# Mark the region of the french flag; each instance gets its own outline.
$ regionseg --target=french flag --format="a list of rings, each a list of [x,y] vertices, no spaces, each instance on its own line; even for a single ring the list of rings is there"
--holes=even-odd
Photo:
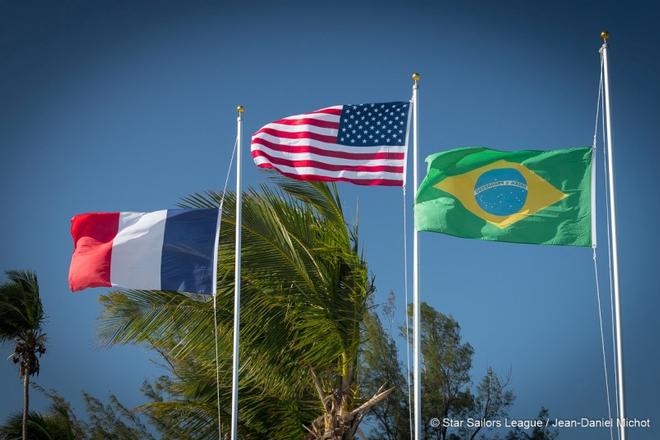
[[[74,216],[71,222],[71,234],[75,245],[69,272],[69,283],[71,291],[78,291],[91,287],[118,287],[140,290],[178,291],[214,295],[216,288],[217,244],[220,222],[220,209],[176,209],[145,212],[87,213]]]

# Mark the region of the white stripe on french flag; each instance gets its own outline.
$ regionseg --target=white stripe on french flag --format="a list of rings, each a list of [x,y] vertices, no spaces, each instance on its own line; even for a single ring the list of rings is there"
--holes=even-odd
[[[69,282],[72,292],[91,287],[120,287],[139,290],[155,290],[178,291],[205,294],[215,294],[215,272],[217,261],[217,239],[220,223],[220,211],[216,209],[178,209],[150,212],[126,212],[81,214],[73,217],[71,227],[74,249],[69,272]]]

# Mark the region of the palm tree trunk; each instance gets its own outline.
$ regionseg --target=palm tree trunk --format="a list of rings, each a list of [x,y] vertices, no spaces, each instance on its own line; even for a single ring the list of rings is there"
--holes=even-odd
[[[24,396],[23,408],[22,429],[22,436],[23,440],[28,440],[27,429],[27,420],[29,408],[29,378],[28,374],[24,374],[24,388],[23,392]]]

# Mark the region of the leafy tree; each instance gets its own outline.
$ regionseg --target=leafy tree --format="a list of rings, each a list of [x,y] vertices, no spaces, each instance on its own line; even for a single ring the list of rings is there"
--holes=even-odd
[[[36,389],[44,393],[51,401],[49,408],[44,413],[30,412],[28,419],[28,432],[31,440],[154,440],[154,438],[133,412],[126,408],[111,394],[109,404],[104,404],[89,394],[83,393],[89,423],[81,422],[75,415],[69,402],[56,392],[52,390],[46,390],[36,385]],[[21,436],[21,414],[10,417],[0,428],[0,440],[18,440]]]
[[[454,319],[435,310],[423,302],[420,306],[422,322],[422,352],[424,357],[422,366],[423,434],[425,439],[472,440],[478,438],[486,438],[482,428],[449,428],[431,426],[431,418],[450,418],[460,420],[473,419],[494,420],[505,416],[514,399],[513,391],[508,390],[508,380],[504,381],[489,368],[486,374],[477,385],[473,388],[470,373],[473,348],[461,340],[460,327]],[[373,308],[365,322],[365,334],[360,365],[362,386],[374,388],[380,383],[391,384],[395,389],[384,405],[373,409],[368,419],[369,427],[367,438],[375,440],[397,440],[410,438],[410,419],[408,395],[408,382],[402,369],[394,340],[384,329],[382,322]],[[393,298],[384,307],[385,315],[393,321]]]
[[[475,420],[486,421],[491,421],[502,418],[508,415],[508,409],[513,402],[514,398],[513,392],[506,389],[509,381],[504,382],[495,374],[492,368],[488,368],[487,372],[477,387],[477,394],[473,397],[473,401],[469,408],[467,408],[462,418],[463,419],[471,418]],[[461,437],[470,440],[476,439],[478,434],[482,431],[483,427],[481,424],[476,427],[466,427],[460,430]]]
[[[507,434],[505,440],[555,440],[558,436],[558,430],[555,428],[545,426],[549,418],[549,411],[545,408],[542,407],[536,419],[543,422],[543,427],[536,427],[532,428],[532,432],[529,434],[520,428],[516,428]]]
[[[410,438],[410,423],[408,397],[408,384],[398,358],[397,346],[391,335],[384,328],[381,320],[376,312],[372,310],[364,320],[364,337],[360,353],[360,384],[363,396],[373,394],[385,384],[389,387],[393,387],[394,391],[383,404],[373,407],[368,417],[370,428],[368,438],[374,440],[394,440]],[[393,295],[391,294],[385,309],[385,315],[393,321]]]
[[[82,425],[86,434],[82,439],[89,440],[155,440],[153,436],[148,432],[146,427],[140,420],[137,414],[120,403],[115,395],[110,395],[109,403],[105,404],[98,399],[84,392],[83,395],[89,420],[89,423]]]
[[[460,334],[460,326],[454,319],[437,311],[427,304],[423,302],[420,306],[421,330],[422,374],[421,379],[423,392],[422,423],[425,438],[434,438],[443,440],[447,438],[447,428],[443,426],[437,427],[431,426],[430,419],[435,418],[444,419],[457,417],[473,405],[474,398],[470,388],[470,371],[472,364],[473,347],[468,343],[463,343]]]
[[[360,252],[356,228],[347,227],[336,186],[280,179],[278,190],[263,186],[260,192],[248,191],[243,198],[242,248],[241,326],[239,431],[242,439],[301,439],[352,439],[367,411],[387,398],[393,389],[377,389],[373,395],[362,395],[357,380],[358,356],[368,301],[375,290]],[[186,438],[217,438],[217,417],[213,310],[210,302],[200,302],[184,295],[168,292],[124,291],[102,296],[101,336],[110,344],[129,343],[146,344],[161,353],[172,375],[149,386],[153,401],[141,408],[164,433],[165,438],[178,438],[177,433],[186,432]],[[229,193],[224,202],[219,247],[217,308],[218,362],[220,373],[221,419],[229,421],[233,316],[235,196]],[[183,201],[185,207],[218,207],[221,201],[220,193],[194,194]]]
[[[13,340],[15,343],[13,351],[10,357],[14,363],[19,365],[19,375],[23,380],[23,397],[22,436],[24,440],[28,439],[29,393],[30,377],[39,373],[40,367],[39,357],[46,352],[46,336],[42,331],[42,326],[44,319],[44,312],[40,297],[38,280],[35,273],[28,271],[6,271],[8,281],[0,285],[0,342]]]

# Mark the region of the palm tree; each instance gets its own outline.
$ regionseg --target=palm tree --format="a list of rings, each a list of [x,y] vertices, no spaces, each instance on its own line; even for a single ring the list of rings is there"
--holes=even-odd
[[[278,179],[278,190],[265,186],[259,191],[248,191],[243,198],[241,308],[240,433],[242,439],[260,438],[279,439],[352,439],[366,411],[387,397],[391,390],[380,390],[373,396],[361,396],[355,380],[362,326],[374,288],[359,250],[357,229],[346,224],[336,186]],[[174,376],[158,383],[159,392],[150,391],[154,401],[141,408],[175,438],[217,438],[216,379],[212,305],[176,293],[145,291],[122,291],[102,297],[104,308],[100,330],[102,338],[109,343],[143,343],[158,350]],[[224,202],[219,248],[217,301],[222,418],[229,421],[232,349],[235,197],[229,193]],[[182,202],[183,207],[207,208],[220,206],[221,195],[216,193],[191,195]]]
[[[6,271],[8,281],[0,286],[0,342],[14,340],[15,344],[13,352],[10,357],[14,363],[19,364],[19,375],[23,380],[24,390],[22,428],[23,440],[27,440],[27,424],[29,412],[29,392],[30,376],[38,374],[40,369],[39,357],[45,353],[46,336],[42,331],[42,326],[44,319],[43,307],[41,302],[37,277],[35,273],[28,271]]]

